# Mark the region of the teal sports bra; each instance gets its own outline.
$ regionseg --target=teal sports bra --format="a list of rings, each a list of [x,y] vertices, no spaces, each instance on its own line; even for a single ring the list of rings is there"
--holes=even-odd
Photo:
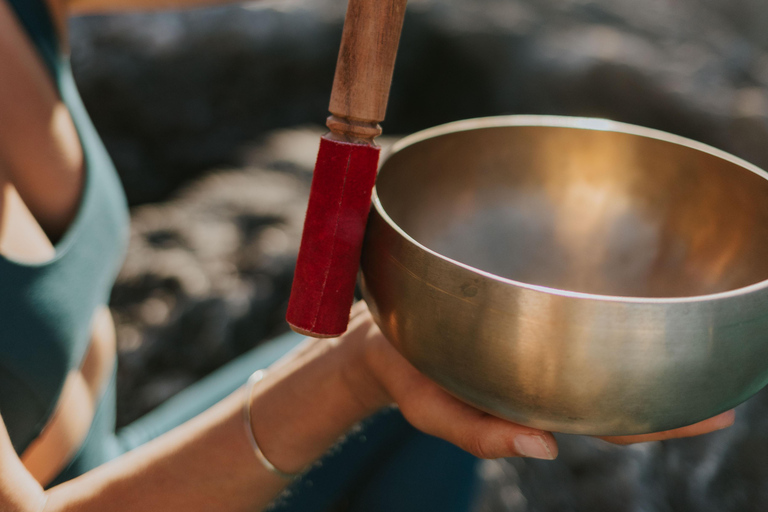
[[[9,3],[48,68],[63,101],[69,109],[79,135],[85,157],[85,185],[76,217],[55,248],[55,256],[45,263],[33,264],[13,261],[0,255],[0,411],[15,449],[19,454],[38,436],[54,408],[68,372],[81,364],[90,340],[92,318],[98,307],[107,304],[111,288],[124,258],[128,237],[128,213],[126,200],[114,167],[90,120],[78,94],[67,57],[61,53],[51,18],[44,0],[1,0]]]

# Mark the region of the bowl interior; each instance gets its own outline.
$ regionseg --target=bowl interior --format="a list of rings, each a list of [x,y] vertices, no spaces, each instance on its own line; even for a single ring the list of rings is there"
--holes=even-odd
[[[383,165],[376,190],[382,207],[395,223],[420,244],[448,258],[515,281],[565,290],[612,296],[657,298],[698,296],[732,290],[768,279],[768,181],[761,175],[732,161],[684,144],[631,133],[552,126],[499,126],[447,133],[415,142],[392,154]]]

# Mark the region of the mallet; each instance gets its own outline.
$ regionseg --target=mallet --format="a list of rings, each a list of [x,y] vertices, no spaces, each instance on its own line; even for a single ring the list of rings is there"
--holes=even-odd
[[[377,170],[380,150],[373,140],[382,133],[379,123],[384,120],[407,0],[349,0],[329,110],[331,114],[326,123],[331,132],[322,137],[312,182],[308,207],[287,315],[288,322],[294,331],[315,337],[335,337],[346,331],[353,299],[363,240]]]

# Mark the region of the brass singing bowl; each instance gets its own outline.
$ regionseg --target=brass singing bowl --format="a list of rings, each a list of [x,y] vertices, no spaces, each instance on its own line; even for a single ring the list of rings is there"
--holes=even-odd
[[[768,175],[757,167],[711,147],[662,132],[604,120],[537,116],[513,116],[463,121],[424,131],[400,141],[380,168],[362,261],[364,295],[382,332],[411,363],[453,395],[485,411],[531,427],[574,434],[625,435],[660,431],[688,425],[731,409],[768,384]]]

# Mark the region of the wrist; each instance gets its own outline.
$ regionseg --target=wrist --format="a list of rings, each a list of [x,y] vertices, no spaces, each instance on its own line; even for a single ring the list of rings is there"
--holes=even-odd
[[[274,466],[286,473],[300,472],[320,457],[331,447],[354,425],[385,405],[369,398],[374,395],[366,391],[370,384],[363,366],[361,346],[354,344],[360,340],[341,338],[332,340],[308,340],[298,349],[268,370],[263,380],[256,385],[251,396],[251,428],[263,454]]]
[[[368,416],[393,403],[393,399],[382,384],[377,372],[377,345],[382,342],[387,343],[367,310],[352,319],[348,333],[337,340],[339,344],[348,344],[342,350],[347,356],[347,361],[343,368],[344,380],[349,394],[356,401],[358,405]]]

